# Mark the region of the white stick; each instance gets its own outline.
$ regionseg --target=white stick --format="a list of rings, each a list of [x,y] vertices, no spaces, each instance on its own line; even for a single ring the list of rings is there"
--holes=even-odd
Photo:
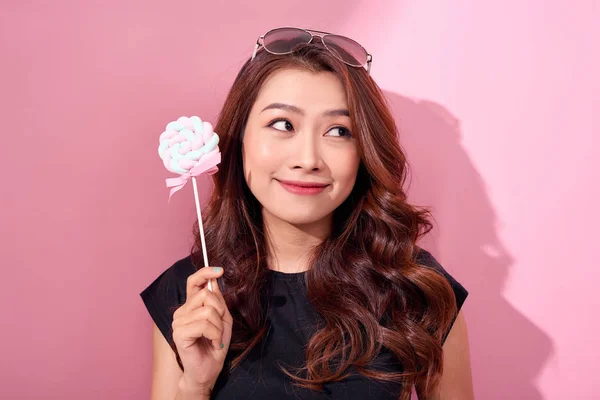
[[[203,254],[204,262],[204,266],[207,267],[209,266],[208,261],[206,246],[203,227],[201,213],[199,198],[198,194],[196,178],[192,176],[192,179],[194,190],[196,208],[199,225],[199,231],[201,239]],[[212,291],[211,279],[208,282],[208,287],[209,291]]]

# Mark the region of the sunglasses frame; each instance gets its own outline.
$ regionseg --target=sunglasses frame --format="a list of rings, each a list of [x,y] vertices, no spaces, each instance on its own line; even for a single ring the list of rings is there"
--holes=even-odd
[[[251,61],[255,58],[258,50],[261,46],[270,54],[278,55],[291,54],[293,51],[282,53],[275,53],[267,49],[264,45],[264,38],[272,31],[280,29],[294,29],[306,32],[311,36],[310,40],[305,44],[311,43],[315,37],[319,37],[324,46],[338,59],[348,65],[355,67],[364,67],[366,64],[366,69],[369,74],[372,60],[372,56],[364,47],[354,40],[345,36],[335,34],[327,32],[309,29],[287,26],[274,28],[262,35],[257,39]],[[362,65],[357,65],[351,64],[342,59],[333,51],[327,46],[323,40],[323,38],[327,36],[335,36],[344,38],[352,41],[365,51],[368,60]],[[312,33],[318,33],[316,35]]]

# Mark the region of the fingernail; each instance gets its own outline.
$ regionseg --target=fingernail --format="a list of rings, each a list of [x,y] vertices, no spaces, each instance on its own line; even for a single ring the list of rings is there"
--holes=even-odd
[[[220,267],[215,267],[213,268],[214,272],[219,272],[223,269]]]
[[[224,348],[224,343],[221,343],[220,347],[222,348],[220,349]]]

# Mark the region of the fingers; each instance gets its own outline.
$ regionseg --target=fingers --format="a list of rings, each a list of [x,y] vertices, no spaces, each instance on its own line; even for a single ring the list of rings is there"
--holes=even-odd
[[[220,330],[222,330],[222,323],[221,318],[217,311],[213,307],[209,306],[203,306],[177,318],[177,320],[174,320],[174,325],[179,326],[188,324],[200,320],[208,320],[216,327]]]
[[[211,292],[219,301],[222,306],[223,306],[225,310],[224,314],[220,314],[222,318],[228,321],[231,321],[232,319],[228,308],[219,286],[216,280],[215,280],[213,285],[212,286],[213,292]]]
[[[213,282],[216,283],[214,280],[219,277],[223,274],[223,269],[220,267],[205,267],[200,269],[191,275],[187,279],[186,288],[186,292],[188,297],[201,290],[207,283],[209,279],[213,279]],[[212,284],[214,291],[214,287],[217,284]]]
[[[198,285],[199,282],[203,282],[203,275],[205,278],[204,282],[207,283],[208,281],[208,277],[213,276],[214,278],[209,278],[212,283],[212,291],[208,292],[216,294],[216,298],[221,304],[223,309],[227,312],[227,307],[226,303],[224,299],[216,278],[223,276],[223,269],[218,267],[211,267],[207,268],[204,268],[200,270],[188,278],[188,286],[187,291],[188,299],[196,293],[201,291],[208,286],[206,285]],[[203,271],[210,269],[218,268],[220,270],[209,271]],[[199,273],[202,271],[202,274]],[[223,313],[220,314],[223,316]]]
[[[222,337],[222,323],[216,314],[213,313],[213,317],[209,319],[195,319],[183,325],[181,321],[174,323],[173,332],[173,339],[177,342],[182,343],[187,346],[191,346],[198,339],[203,337],[211,341],[214,348],[217,350],[221,349]],[[212,321],[216,318],[219,322],[220,328],[215,326]],[[211,311],[204,311],[209,315]]]
[[[204,306],[209,306],[215,309],[221,318],[224,316],[226,308],[215,293],[208,290],[208,288],[204,288],[198,292],[188,299],[184,305],[184,312],[191,312],[196,309],[200,308]]]
[[[213,342],[214,349],[221,349],[220,345],[223,341],[223,331],[224,329],[223,322],[217,311],[212,306],[205,306],[187,313],[187,314],[179,316],[172,322],[173,336],[175,333],[183,335],[182,339],[187,342],[192,342],[201,337],[205,337]]]

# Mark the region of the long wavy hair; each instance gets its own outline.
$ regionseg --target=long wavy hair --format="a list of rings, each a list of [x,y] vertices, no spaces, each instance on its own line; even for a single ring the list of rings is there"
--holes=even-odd
[[[361,160],[356,182],[351,194],[334,212],[331,235],[310,253],[312,268],[305,274],[308,296],[322,323],[308,342],[305,366],[296,374],[283,369],[299,386],[319,390],[325,383],[342,380],[350,374],[350,367],[369,378],[402,383],[399,399],[409,399],[413,385],[422,399],[431,396],[440,381],[443,364],[442,340],[457,313],[454,294],[447,280],[438,272],[417,262],[417,240],[431,230],[429,210],[409,205],[403,188],[407,175],[407,161],[399,143],[396,125],[381,90],[364,69],[349,67],[337,59],[318,42],[297,48],[293,54],[278,56],[260,50],[253,61],[248,60],[240,70],[227,96],[215,126],[221,140],[222,163],[213,178],[214,190],[202,214],[210,264],[225,268],[219,284],[234,321],[230,350],[235,356],[226,366],[231,372],[265,336],[268,326],[264,305],[264,293],[268,292],[267,249],[260,204],[248,188],[243,175],[242,142],[248,115],[262,85],[273,72],[286,68],[298,68],[316,73],[326,71],[333,73],[343,84]],[[402,369],[395,373],[374,370],[369,365],[384,347],[394,355]],[[194,227],[195,243],[192,253],[193,265],[202,265],[201,245],[197,221]]]

